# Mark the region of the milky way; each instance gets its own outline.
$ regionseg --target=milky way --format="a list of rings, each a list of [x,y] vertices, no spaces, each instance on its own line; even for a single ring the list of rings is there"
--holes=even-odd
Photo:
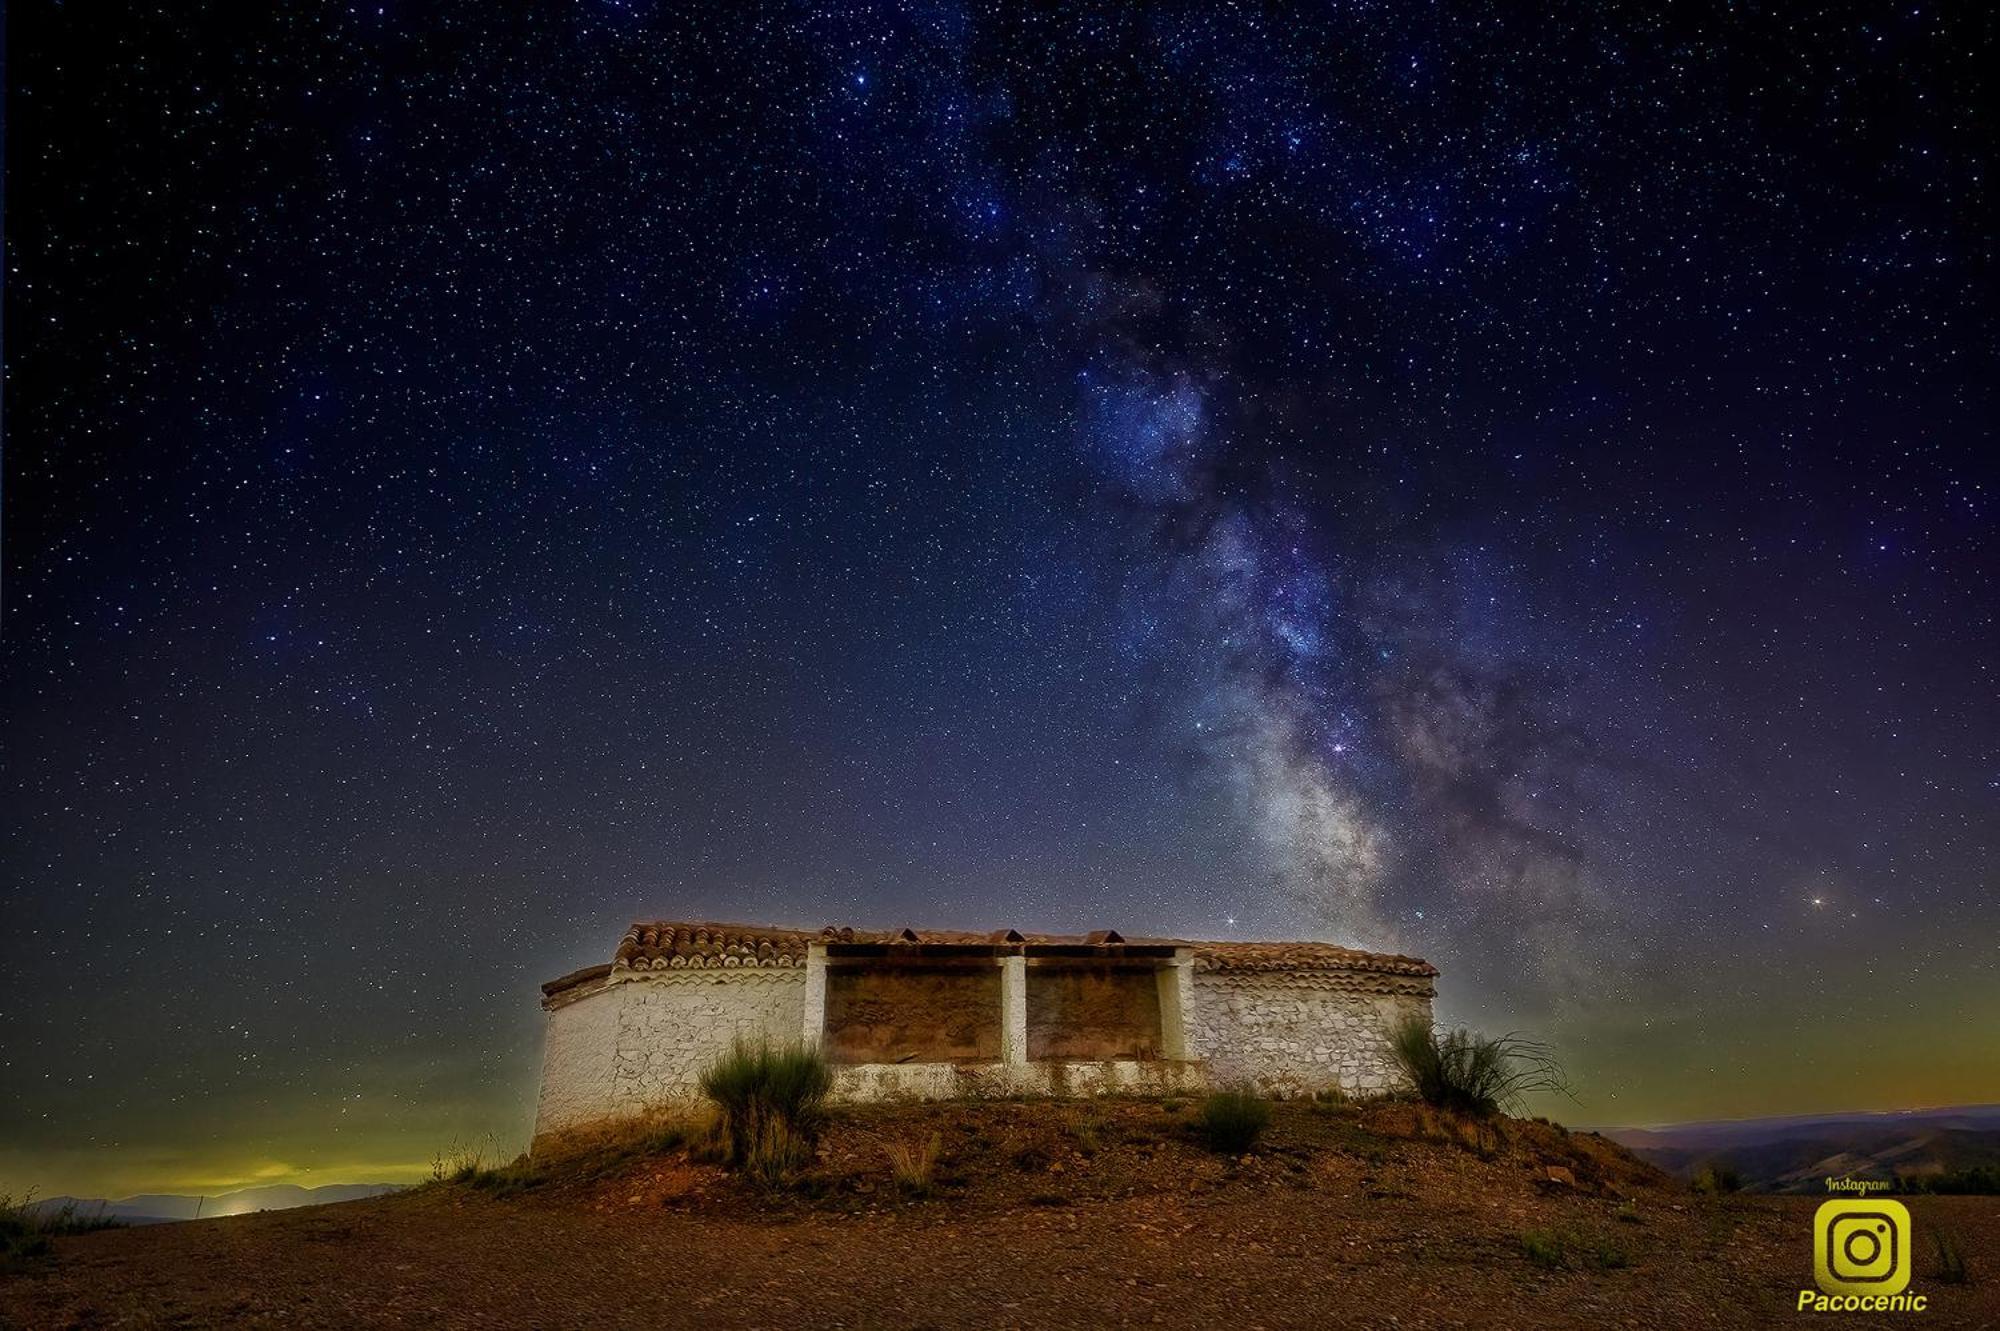
[[[537,981],[599,959],[635,916],[1332,937],[1433,959],[1447,1017],[1547,1037],[1596,1121],[1995,1098],[2000,1049],[1940,1045],[1941,1031],[2000,1028],[1994,498],[1990,22],[1943,6],[1535,12],[1525,7],[707,7],[636,5],[134,12],[29,4],[10,14],[5,607],[0,639],[6,837],[0,1185],[132,1187],[413,1171],[451,1137],[519,1134],[538,1049]]]
[[[1401,932],[1385,914],[1410,891],[1451,899],[1482,887],[1496,888],[1521,925],[1536,925],[1532,898],[1588,880],[1583,848],[1559,824],[1576,809],[1564,796],[1592,766],[1587,732],[1543,712],[1555,700],[1520,662],[1481,656],[1482,633],[1439,604],[1466,593],[1448,561],[1414,559],[1390,577],[1372,576],[1316,526],[1271,467],[1233,461],[1257,427],[1229,390],[1256,392],[1207,367],[1149,364],[1142,330],[1117,326],[1124,312],[1153,303],[1120,296],[1109,328],[1090,324],[1101,353],[1080,373],[1082,445],[1132,519],[1137,568],[1131,611],[1142,627],[1134,655],[1178,656],[1187,691],[1178,723],[1204,768],[1214,768],[1264,853],[1269,888],[1319,927],[1376,946],[1394,945]]]

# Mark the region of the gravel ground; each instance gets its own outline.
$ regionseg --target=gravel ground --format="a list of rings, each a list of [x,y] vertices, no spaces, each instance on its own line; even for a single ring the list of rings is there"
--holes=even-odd
[[[1749,1327],[1794,1324],[1797,1291],[1810,1284],[1810,1217],[1819,1198],[1698,1198],[1666,1185],[1605,1192],[1543,1185],[1541,1164],[1407,1141],[1388,1151],[1349,1142],[1346,1150],[1291,1149],[1250,1163],[1202,1161],[1171,1142],[1036,1160],[1025,1184],[910,1202],[851,1191],[771,1209],[733,1191],[735,1180],[690,1188],[699,1166],[648,1158],[615,1175],[503,1197],[460,1185],[335,1206],[62,1238],[52,1258],[0,1279],[0,1326],[847,1327]],[[2000,1198],[1912,1198],[1919,1233],[1916,1290],[1931,1299],[1925,1314],[1828,1317],[1840,1326],[2000,1327]],[[1972,1283],[1946,1286],[1934,1277],[1927,1234],[1935,1226],[1956,1234],[1971,1265]],[[1523,1248],[1524,1234],[1556,1235],[1559,1266],[1538,1264]]]

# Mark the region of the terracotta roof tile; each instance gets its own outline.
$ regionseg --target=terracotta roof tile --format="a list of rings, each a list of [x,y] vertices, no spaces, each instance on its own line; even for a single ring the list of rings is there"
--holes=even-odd
[[[1167,946],[1192,947],[1197,968],[1212,971],[1361,971],[1430,977],[1438,971],[1420,959],[1348,948],[1324,942],[1236,942],[1124,937],[1111,929],[1078,935],[985,931],[896,929],[872,930],[840,925],[811,930],[716,922],[644,921],[633,924],[620,942],[609,969],[614,972],[678,969],[803,966],[809,945],[816,942],[885,945],[968,945]],[[586,970],[550,983],[561,989],[595,976]]]
[[[614,971],[702,968],[791,967],[804,965],[808,945],[820,936],[812,932],[742,924],[664,921],[635,923],[620,942],[611,965]]]
[[[1197,942],[1193,944],[1197,969],[1217,971],[1310,971],[1361,970],[1429,977],[1438,975],[1436,968],[1423,960],[1401,955],[1369,952],[1321,942]]]

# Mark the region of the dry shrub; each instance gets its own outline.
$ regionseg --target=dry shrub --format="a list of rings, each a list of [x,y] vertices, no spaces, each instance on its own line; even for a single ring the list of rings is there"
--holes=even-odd
[[[1098,1109],[1091,1107],[1076,1115],[1071,1116],[1067,1125],[1068,1132],[1075,1141],[1079,1152],[1086,1157],[1095,1156],[1103,1147],[1107,1123]]]
[[[0,1271],[11,1270],[22,1260],[46,1257],[52,1250],[51,1238],[103,1229],[122,1227],[126,1222],[104,1213],[101,1202],[96,1209],[83,1209],[74,1200],[56,1204],[35,1202],[31,1193],[16,1202],[11,1194],[0,1194]]]
[[[803,1044],[777,1045],[739,1040],[701,1075],[701,1091],[719,1108],[729,1163],[764,1183],[777,1185],[810,1162],[832,1084],[832,1070],[821,1050]]]
[[[784,1185],[813,1161],[815,1146],[814,1137],[784,1118],[770,1118],[760,1125],[746,1155],[738,1162],[745,1174],[764,1186],[774,1188]]]
[[[933,1192],[935,1171],[942,1149],[941,1135],[933,1132],[923,1144],[914,1146],[900,1139],[890,1143],[885,1147],[894,1182],[899,1191],[911,1197],[927,1197]]]
[[[530,1153],[501,1166],[487,1167],[476,1154],[439,1155],[440,1162],[462,1161],[441,1178],[502,1197],[537,1188],[585,1183],[620,1173],[636,1163],[683,1150],[689,1160],[712,1164],[721,1163],[727,1155],[721,1141],[719,1116],[707,1105],[676,1106],[638,1116],[606,1119],[540,1135],[533,1141]]]
[[[1196,1129],[1210,1149],[1225,1154],[1239,1155],[1250,1151],[1271,1120],[1271,1105],[1254,1092],[1246,1089],[1216,1091],[1205,1099],[1196,1118]]]
[[[1454,1142],[1463,1149],[1484,1159],[1492,1159],[1498,1155],[1504,1143],[1504,1137],[1498,1129],[1481,1120],[1457,1116],[1447,1116],[1446,1125]]]

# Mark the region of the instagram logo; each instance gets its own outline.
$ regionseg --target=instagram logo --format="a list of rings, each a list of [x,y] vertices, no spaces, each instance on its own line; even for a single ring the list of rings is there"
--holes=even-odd
[[[1895,1295],[1907,1286],[1911,1276],[1909,1211],[1900,1203],[1885,1199],[1828,1201],[1819,1207],[1814,1219],[1814,1271],[1819,1288],[1829,1294]]]

